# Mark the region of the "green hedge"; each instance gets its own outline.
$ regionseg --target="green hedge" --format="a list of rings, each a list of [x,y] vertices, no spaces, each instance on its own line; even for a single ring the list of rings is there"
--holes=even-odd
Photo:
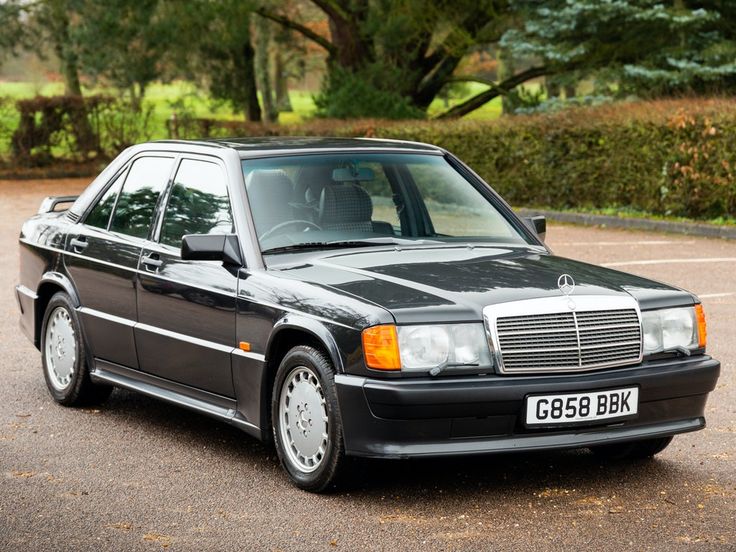
[[[620,103],[592,108],[579,108],[548,115],[504,117],[494,121],[456,121],[316,120],[301,126],[264,125],[238,122],[200,119],[169,120],[168,133],[172,138],[195,138],[256,135],[298,135],[365,136],[414,140],[437,144],[455,153],[473,168],[513,205],[562,209],[591,209],[612,208],[699,219],[733,218],[736,214],[736,102],[729,100],[692,100]],[[128,143],[145,139],[146,134],[137,127],[148,127],[148,116],[118,102],[95,119],[107,156]],[[59,131],[51,134],[58,140]]]
[[[494,121],[431,121],[427,122],[365,121],[319,121],[298,127],[262,126],[232,123],[210,125],[207,132],[212,135],[313,135],[368,136],[413,140],[437,144],[455,153],[474,169],[511,203],[517,206],[561,208],[620,208],[666,215],[705,219],[733,217],[736,213],[736,102],[724,100],[683,100],[616,104],[594,108],[582,108],[549,115],[507,117]]]

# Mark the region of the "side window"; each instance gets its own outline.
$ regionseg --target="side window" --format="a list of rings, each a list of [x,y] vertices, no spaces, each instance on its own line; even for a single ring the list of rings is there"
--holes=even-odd
[[[157,157],[141,157],[134,162],[123,185],[111,223],[110,230],[116,232],[140,238],[147,238],[157,202],[161,193],[165,189],[173,163],[173,158]]]
[[[187,234],[225,234],[233,232],[233,225],[225,175],[219,165],[210,162],[185,159],[180,163],[172,188],[163,220],[160,238],[160,243],[178,248],[181,246],[182,237]]]
[[[90,212],[85,220],[85,224],[91,226],[98,228],[107,229],[110,218],[123,178],[122,172],[109,187],[95,206]]]

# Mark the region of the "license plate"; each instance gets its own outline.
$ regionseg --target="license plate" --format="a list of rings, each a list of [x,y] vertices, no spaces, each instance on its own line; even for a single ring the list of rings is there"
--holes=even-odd
[[[638,387],[625,388],[601,391],[547,395],[536,395],[527,397],[526,406],[526,426],[558,425],[572,423],[581,423],[600,420],[609,420],[632,417],[638,413]]]

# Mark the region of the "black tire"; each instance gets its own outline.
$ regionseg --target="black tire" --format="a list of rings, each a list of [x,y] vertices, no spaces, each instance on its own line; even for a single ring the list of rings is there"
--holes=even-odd
[[[618,461],[637,460],[650,458],[664,450],[672,441],[673,436],[636,441],[591,447],[591,451],[597,456],[602,459],[612,461]]]
[[[48,390],[54,400],[61,405],[70,407],[96,405],[106,401],[114,388],[107,385],[96,384],[91,381],[89,374],[89,359],[87,349],[85,345],[78,316],[69,295],[63,292],[57,292],[50,300],[45,311],[40,335],[43,371]],[[48,355],[47,332],[51,317],[55,313],[66,314],[73,330],[75,353],[72,373],[68,385],[63,388],[53,384]]]
[[[325,353],[311,346],[297,346],[290,350],[283,359],[277,371],[272,392],[271,407],[271,416],[274,444],[281,464],[294,484],[303,490],[319,493],[336,487],[340,474],[344,471],[345,457],[342,425],[334,379],[335,371],[331,362]],[[286,382],[299,370],[304,367],[309,369],[318,379],[324,399],[324,405],[327,415],[327,444],[321,460],[313,471],[305,471],[293,461],[291,453],[287,452],[280,424],[281,419],[280,408],[281,395]]]

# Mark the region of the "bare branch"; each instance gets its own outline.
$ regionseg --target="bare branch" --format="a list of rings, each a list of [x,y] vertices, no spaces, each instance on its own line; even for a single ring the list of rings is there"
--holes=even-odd
[[[506,96],[511,92],[507,89],[503,88],[497,83],[489,79],[482,77],[474,75],[456,75],[449,78],[447,82],[476,82],[490,87],[499,91],[499,95]]]
[[[342,19],[345,23],[352,18],[349,12],[348,12],[336,2],[328,0],[312,0],[312,3],[322,10],[327,16],[335,20]]]
[[[549,68],[541,66],[542,67],[533,67],[492,86],[490,89],[474,96],[462,103],[437,116],[436,119],[443,119],[460,117],[481,107],[490,101],[506,92],[527,81],[538,77],[543,76],[549,72]]]
[[[262,17],[273,21],[284,27],[295,31],[322,47],[331,55],[335,55],[338,49],[326,38],[322,36],[305,26],[286,17],[269,11],[263,8],[260,8],[254,11]]]

